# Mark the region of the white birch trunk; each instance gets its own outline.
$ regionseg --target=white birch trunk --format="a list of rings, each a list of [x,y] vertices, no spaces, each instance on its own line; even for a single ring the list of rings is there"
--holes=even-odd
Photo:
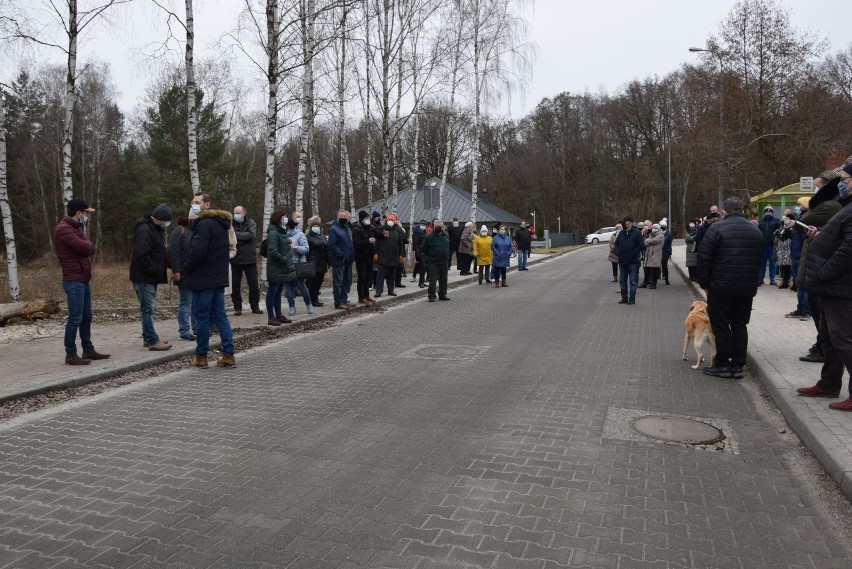
[[[340,161],[339,182],[339,188],[340,192],[339,201],[339,209],[346,209],[347,188],[346,181],[346,174],[348,158],[346,150],[345,123],[345,82],[346,60],[346,26],[348,12],[348,8],[344,5],[341,20],[340,55],[338,63],[338,83],[337,87],[338,103],[338,127],[339,141],[338,139]]]
[[[365,113],[366,135],[365,169],[366,177],[367,203],[373,203],[372,147],[372,134],[371,95],[372,57],[370,27],[370,11],[369,0],[365,0],[365,28],[366,76],[366,109]]]
[[[391,37],[391,23],[393,19],[392,9],[393,5],[392,0],[384,0],[381,25],[382,29],[382,75],[381,79],[382,93],[381,124],[382,144],[381,177],[382,213],[387,210],[391,160],[390,101],[390,95]]]
[[[451,78],[451,88],[449,101],[447,135],[447,147],[444,164],[442,169],[441,182],[439,189],[439,204],[437,217],[443,220],[443,197],[447,179],[451,153],[452,153],[451,140],[455,106],[455,98],[457,87],[457,82],[462,47],[461,42],[463,25],[462,16],[460,13],[454,50],[452,71]]]
[[[302,109],[302,115],[300,129],[300,149],[294,211],[303,211],[304,201],[304,194],[306,186],[310,187],[310,182],[307,178],[309,174],[309,132],[311,123],[312,97],[311,93],[312,83],[312,60],[313,40],[311,36],[312,26],[313,0],[301,0],[301,25],[303,66],[301,103]]]
[[[267,31],[267,43],[266,47],[268,58],[267,78],[268,84],[268,101],[266,117],[266,154],[263,220],[258,224],[261,234],[265,237],[266,228],[274,208],[274,198],[275,162],[277,131],[277,94],[279,82],[278,51],[279,26],[277,8],[278,0],[267,0],[266,7]],[[266,258],[261,258],[261,277],[266,283]]]
[[[193,0],[185,0],[186,14],[186,46],[185,53],[187,109],[188,156],[191,188],[193,194],[200,192],[200,183],[197,153],[197,119],[196,96],[196,86],[194,70],[194,27]]]
[[[64,108],[64,125],[62,163],[63,175],[63,204],[66,205],[73,197],[72,153],[73,133],[73,114],[77,99],[76,86],[76,70],[78,31],[78,21],[77,0],[68,0],[69,15],[67,32],[69,41],[66,80],[66,88]]]
[[[480,5],[478,1],[475,7],[474,34],[473,40],[474,48],[474,55],[473,59],[474,67],[474,86],[475,92],[473,134],[472,178],[471,187],[471,214],[470,221],[476,225],[476,219],[478,200],[478,175],[480,164],[480,114],[483,78],[480,77],[480,42],[481,22]]]
[[[415,123],[414,125],[415,131],[414,139],[413,160],[411,179],[412,189],[410,200],[409,233],[409,242],[410,244],[408,257],[411,261],[413,253],[413,238],[415,217],[414,213],[416,204],[416,199],[419,153],[419,136],[420,130],[419,115],[415,109],[414,119]]]
[[[2,218],[6,249],[6,259],[8,283],[11,298],[13,302],[21,302],[21,293],[18,276],[16,246],[11,208],[8,195],[7,178],[6,117],[4,95],[0,88],[0,214]]]
[[[392,202],[391,211],[396,215],[398,207],[398,188],[396,172],[397,172],[397,155],[399,143],[399,136],[401,128],[401,112],[402,90],[403,58],[401,56],[398,61],[398,65],[397,102],[395,112],[393,141],[392,146],[390,171],[391,169],[392,197]]]
[[[311,214],[316,217],[319,213],[318,186],[317,160],[314,159],[314,133],[315,129],[312,119],[309,129],[308,143],[311,172],[310,183],[311,181],[310,192]],[[312,108],[311,115],[313,118],[314,113]]]

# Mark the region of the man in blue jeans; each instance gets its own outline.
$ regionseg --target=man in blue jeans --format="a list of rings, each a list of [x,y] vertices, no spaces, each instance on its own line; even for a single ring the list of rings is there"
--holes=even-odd
[[[171,220],[171,210],[164,204],[159,204],[151,214],[146,214],[137,221],[134,228],[134,241],[130,267],[130,278],[139,301],[143,338],[143,346],[152,351],[164,351],[173,347],[170,343],[159,338],[154,326],[154,317],[156,310],[156,297],[158,284],[168,283],[165,232]]]
[[[218,328],[222,345],[223,356],[216,361],[219,367],[236,367],[232,329],[225,312],[224,299],[224,292],[229,283],[229,233],[232,217],[229,211],[210,209],[199,211],[190,245],[189,257],[183,267],[182,279],[185,287],[193,292],[192,309],[197,324],[196,335],[196,350],[192,366],[204,368],[208,367],[208,358],[211,318]]]
[[[769,285],[776,285],[776,263],[773,257],[774,240],[775,232],[780,228],[780,220],[774,218],[774,210],[771,205],[764,208],[763,219],[759,221],[758,226],[763,236],[764,241],[764,245],[759,277],[758,286],[763,286],[767,262],[769,266]]]
[[[351,309],[354,305],[350,304],[348,298],[352,281],[352,265],[355,255],[352,232],[349,222],[349,213],[345,210],[338,210],[336,222],[329,230],[328,240],[333,274],[333,295],[335,308],[344,310]],[[368,277],[359,273],[359,280]]]
[[[623,229],[616,238],[614,245],[614,252],[618,259],[620,280],[621,298],[619,304],[635,305],[635,297],[638,284],[638,273],[640,261],[640,255],[644,246],[644,241],[640,231],[634,227],[634,219],[629,216],[625,216],[622,221]]]
[[[88,365],[93,360],[107,359],[111,355],[99,353],[95,350],[91,338],[91,323],[93,316],[90,284],[91,276],[91,258],[95,253],[95,246],[87,237],[83,229],[89,219],[89,214],[95,211],[82,198],[72,198],[66,206],[67,216],[62,219],[56,227],[54,235],[55,251],[62,270],[62,286],[67,298],[68,312],[64,338],[66,356],[65,363],[69,365]],[[76,338],[79,333],[84,357],[77,355]]]

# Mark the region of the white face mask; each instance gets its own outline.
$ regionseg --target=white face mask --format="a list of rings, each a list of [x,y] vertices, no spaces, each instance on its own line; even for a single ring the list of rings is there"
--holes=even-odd
[[[419,226],[421,230],[425,231],[426,229],[426,225],[421,225]]]
[[[394,221],[387,221],[387,226],[389,227],[393,227],[394,225]]]
[[[458,227],[459,223],[458,225],[458,222],[453,221],[455,222],[452,223],[453,227]]]
[[[366,218],[362,222],[364,226],[370,226],[371,224],[371,220]]]
[[[487,231],[481,231],[480,234],[482,236],[487,236]]]

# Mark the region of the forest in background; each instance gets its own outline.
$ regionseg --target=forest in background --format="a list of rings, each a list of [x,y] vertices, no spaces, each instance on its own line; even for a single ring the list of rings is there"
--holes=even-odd
[[[817,37],[801,32],[776,0],[742,0],[728,15],[694,61],[666,75],[629,82],[614,93],[565,93],[540,101],[531,114],[515,121],[495,114],[501,93],[521,89],[535,51],[526,41],[525,23],[510,0],[247,0],[245,18],[229,37],[258,63],[255,69],[236,69],[226,60],[165,63],[136,111],[128,116],[119,110],[109,67],[94,59],[76,67],[69,167],[73,192],[98,209],[88,229],[102,259],[128,259],[134,221],[163,201],[182,215],[194,193],[186,123],[195,121],[198,188],[213,195],[215,207],[244,206],[257,221],[272,207],[297,208],[330,220],[339,207],[353,208],[410,186],[417,173],[436,176],[466,189],[488,189],[489,201],[519,216],[537,210],[539,228],[577,229],[585,233],[613,223],[626,213],[657,220],[667,215],[670,158],[674,231],[680,231],[684,219],[705,213],[720,189],[744,198],[841,164],[852,148],[852,44],[831,52]],[[68,67],[29,63],[22,64],[3,87],[7,189],[18,259],[25,263],[52,252],[52,230],[64,211],[66,115],[68,107]],[[271,87],[267,111],[246,108],[253,72]],[[4,41],[28,39],[7,25]]]

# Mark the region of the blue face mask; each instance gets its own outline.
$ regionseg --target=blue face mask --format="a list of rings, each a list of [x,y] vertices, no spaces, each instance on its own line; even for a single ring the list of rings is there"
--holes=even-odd
[[[233,216],[233,220],[238,223],[242,222],[243,218],[242,214],[236,214],[236,212]]]
[[[79,221],[79,222],[81,225],[85,225],[88,223],[89,219],[89,217],[87,216],[82,216]]]
[[[841,180],[838,184],[838,190],[840,198],[846,198],[850,193],[849,185],[847,180]]]
[[[796,206],[793,211],[796,216],[801,215],[801,211],[802,211],[800,206]]]
[[[200,204],[192,204],[191,207],[191,212],[195,214],[196,215],[200,214],[202,207]]]
[[[312,226],[311,228],[311,232],[318,235],[321,231],[321,228],[318,226]]]

